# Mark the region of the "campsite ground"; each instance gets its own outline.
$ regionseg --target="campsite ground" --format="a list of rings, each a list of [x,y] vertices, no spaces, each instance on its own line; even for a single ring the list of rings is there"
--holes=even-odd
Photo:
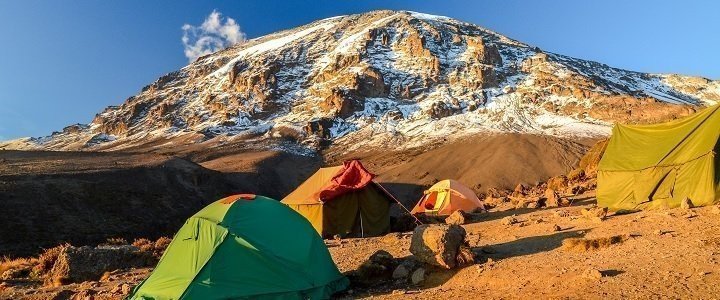
[[[595,204],[591,193],[579,197],[573,207],[549,209],[512,209],[501,207],[480,215],[470,224],[465,225],[470,245],[483,253],[480,260],[475,264],[454,270],[429,269],[426,280],[417,286],[402,282],[389,282],[370,288],[354,288],[337,297],[344,298],[407,298],[422,299],[453,298],[558,298],[567,299],[684,298],[711,299],[720,294],[720,219],[720,209],[716,207],[641,212],[623,215],[612,215],[603,221],[581,218],[580,210]],[[104,281],[70,285],[52,288],[41,288],[38,282],[8,282],[0,293],[0,299],[51,299],[57,295],[61,299],[81,290],[95,290],[95,299],[114,299],[122,296],[108,292],[125,284],[136,284],[149,274],[150,268],[116,272]],[[410,233],[392,233],[378,238],[331,240],[327,242],[332,255],[342,272],[354,270],[377,250],[386,250],[398,259],[409,256]],[[564,249],[562,241],[576,236],[591,239],[608,237],[626,234],[629,238],[619,243],[588,250]],[[582,274],[588,269],[595,269],[601,272],[602,278],[589,278]],[[510,225],[502,225],[502,218],[513,215],[520,222]],[[563,230],[555,231],[555,225]]]

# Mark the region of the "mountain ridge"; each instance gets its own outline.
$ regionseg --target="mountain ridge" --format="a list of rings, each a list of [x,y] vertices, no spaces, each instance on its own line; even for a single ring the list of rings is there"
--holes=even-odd
[[[672,74],[649,74],[610,67],[604,64],[548,52],[475,25],[450,18],[406,11],[374,11],[368,13],[333,17],[274,33],[201,57],[181,69],[164,75],[118,106],[110,106],[96,116],[91,123],[71,125],[47,137],[27,138],[0,143],[0,149],[115,150],[143,147],[151,149],[170,148],[178,145],[242,143],[308,154],[332,145],[351,151],[368,146],[400,149],[423,146],[438,140],[481,134],[516,132],[567,137],[600,137],[608,135],[612,122],[649,123],[678,118],[720,100],[720,81]]]

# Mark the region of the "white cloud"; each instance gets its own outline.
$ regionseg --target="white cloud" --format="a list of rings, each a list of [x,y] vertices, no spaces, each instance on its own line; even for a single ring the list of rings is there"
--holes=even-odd
[[[223,18],[220,12],[214,10],[204,21],[200,26],[194,26],[186,23],[182,27],[183,33],[182,40],[184,47],[184,54],[191,62],[201,56],[212,53],[225,48],[246,41],[246,35],[241,31],[239,26],[234,19],[227,17]]]

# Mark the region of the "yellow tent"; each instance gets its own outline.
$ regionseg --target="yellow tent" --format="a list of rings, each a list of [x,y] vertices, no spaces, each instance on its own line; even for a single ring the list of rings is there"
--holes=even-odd
[[[477,208],[483,209],[483,204],[472,190],[457,181],[452,179],[440,181],[425,191],[422,198],[412,210],[412,214],[418,214],[422,213],[432,215],[449,215],[457,210],[462,210],[466,212],[472,212]]]
[[[718,198],[718,164],[716,154],[720,132],[720,106],[713,106],[686,118],[656,125],[631,126],[616,124],[606,150],[598,166],[598,182],[597,197],[599,205],[614,210],[634,210],[677,207],[686,198],[698,206],[715,204]]]
[[[281,201],[308,219],[316,230],[324,237],[331,237],[335,235],[357,237],[376,236],[388,233],[390,225],[389,209],[391,204],[396,199],[380,185],[372,180],[374,176],[362,167],[359,161],[350,161],[341,166],[320,169]]]

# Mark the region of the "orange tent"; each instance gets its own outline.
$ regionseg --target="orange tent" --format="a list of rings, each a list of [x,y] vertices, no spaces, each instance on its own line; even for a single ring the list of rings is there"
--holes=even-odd
[[[418,203],[412,210],[412,214],[448,215],[457,210],[462,210],[466,212],[471,212],[478,208],[485,209],[482,203],[472,190],[455,180],[450,179],[440,181],[425,191],[423,196]]]

